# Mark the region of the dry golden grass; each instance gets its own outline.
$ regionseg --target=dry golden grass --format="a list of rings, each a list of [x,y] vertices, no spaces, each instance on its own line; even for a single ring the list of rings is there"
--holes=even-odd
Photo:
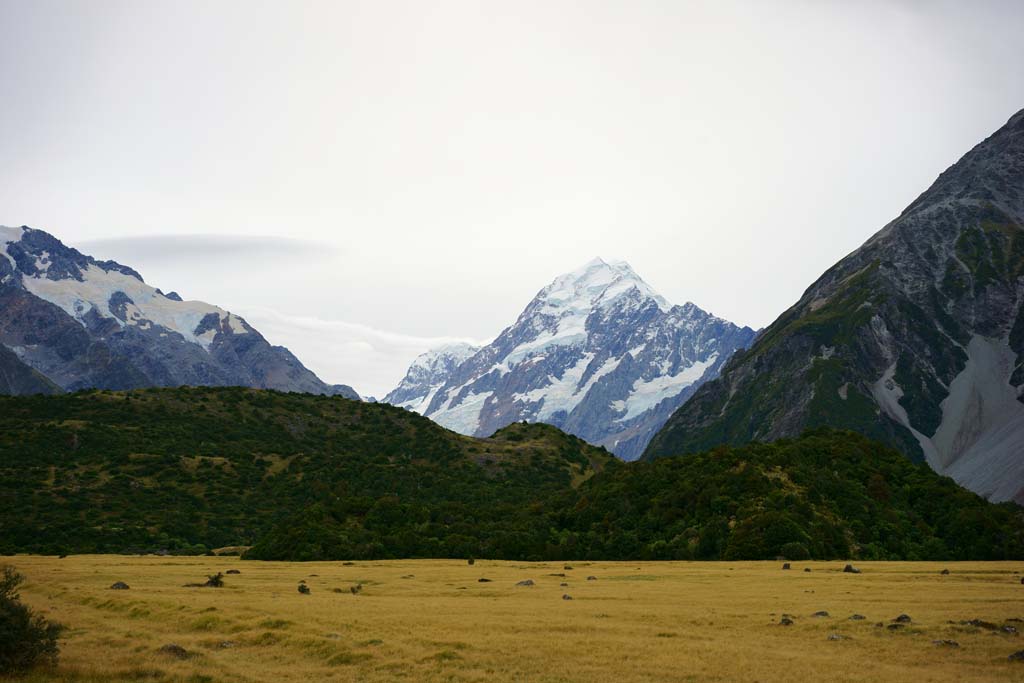
[[[1023,563],[864,563],[862,575],[842,574],[841,563],[793,563],[793,570],[781,571],[781,563],[576,563],[568,570],[560,563],[405,561],[342,563],[258,563],[223,557],[181,558],[98,556],[58,558],[21,556],[6,559],[28,577],[22,599],[69,627],[57,672],[35,674],[30,680],[104,681],[117,680],[186,681],[519,681],[523,682],[606,681],[978,681],[1024,680],[1024,663],[1008,662],[1007,655],[1024,648],[1024,638],[947,623],[976,618],[998,623],[1024,616]],[[241,570],[220,589],[182,587],[228,568]],[[196,655],[182,662],[156,652],[164,644],[177,643]],[[875,626],[904,612],[914,623],[898,633]],[[962,646],[954,650],[933,645],[933,639],[955,639]],[[777,625],[783,612],[794,615],[794,626]],[[130,591],[108,589],[118,579],[129,583]],[[299,580],[307,581],[311,595],[297,593]],[[530,578],[537,585],[517,588],[516,581]],[[358,596],[348,590],[358,582],[365,586]],[[828,610],[830,618],[811,617],[817,610]],[[831,632],[847,636],[846,640],[828,641]],[[864,621],[847,620],[852,613],[867,615]]]

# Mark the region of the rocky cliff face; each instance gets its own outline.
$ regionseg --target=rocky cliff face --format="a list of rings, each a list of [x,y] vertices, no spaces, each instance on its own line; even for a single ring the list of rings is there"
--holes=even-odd
[[[764,332],[749,350],[734,357],[717,381],[705,385],[670,420],[649,445],[645,458],[687,453],[720,444],[794,436],[807,427],[823,425],[850,428],[896,445],[912,458],[925,460],[937,471],[994,500],[1024,500],[1024,405],[1020,402],[1024,380],[1024,315],[1024,115],[1022,111],[940,176],[930,188],[860,248],[829,269],[799,300]]]
[[[678,405],[682,404],[701,383],[714,376],[735,350],[750,344],[755,332],[715,317],[694,305],[672,306],[656,293],[623,262],[607,262],[597,259],[555,280],[535,297],[514,324],[480,350],[463,349],[464,360],[445,354],[431,354],[414,364],[403,384],[387,400],[411,406],[445,426],[465,434],[486,436],[515,421],[551,423],[594,444],[603,445],[623,459],[637,459],[651,436]],[[412,393],[402,393],[413,385],[421,387]]]
[[[13,395],[52,394],[59,393],[60,389],[41,374],[21,362],[17,355],[5,346],[0,345],[0,394]]]
[[[146,284],[136,270],[110,261],[99,261],[70,248],[48,233],[33,228],[0,228],[0,343],[11,350],[21,362],[66,391],[90,387],[120,389],[156,386],[199,385],[235,385],[291,391],[359,397],[348,387],[331,387],[322,382],[285,348],[272,346],[242,318],[214,306],[196,301],[183,301],[176,294],[166,295]]]

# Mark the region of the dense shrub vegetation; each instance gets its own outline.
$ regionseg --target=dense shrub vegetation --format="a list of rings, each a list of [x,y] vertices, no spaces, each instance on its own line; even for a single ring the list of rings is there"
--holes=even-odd
[[[490,439],[473,439],[450,432],[423,417],[392,406],[325,397],[234,388],[180,388],[119,393],[98,391],[51,397],[0,398],[0,553],[22,551],[45,553],[140,552],[202,553],[216,547],[252,544],[276,524],[316,503],[356,521],[343,551],[352,556],[455,556],[494,553],[474,550],[483,538],[501,539],[510,550],[530,531],[521,510],[567,490],[613,459],[611,455],[546,425],[511,425]]]
[[[892,449],[850,432],[814,430],[797,439],[735,447],[721,447],[701,454],[612,467],[580,488],[572,508],[562,515],[563,526],[578,535],[582,557],[673,559],[758,559],[782,556],[788,559],[856,557],[867,559],[999,559],[1024,557],[1024,509],[1014,504],[994,505]]]
[[[58,656],[58,638],[63,630],[63,626],[48,621],[20,602],[17,590],[24,578],[10,566],[3,566],[0,570],[0,675],[22,674],[38,666],[55,664]]]
[[[245,557],[260,559],[362,559],[404,557],[463,557],[517,559],[756,559],[760,558],[973,559],[1024,558],[1024,516],[1015,504],[994,505],[894,451],[851,432],[813,431],[798,439],[714,450],[700,454],[628,465],[550,426],[515,424],[484,440],[456,435],[415,414],[389,406],[331,398],[240,389],[179,389],[95,393],[0,400],[0,551],[63,552],[164,551],[196,554],[218,546],[254,545]]]

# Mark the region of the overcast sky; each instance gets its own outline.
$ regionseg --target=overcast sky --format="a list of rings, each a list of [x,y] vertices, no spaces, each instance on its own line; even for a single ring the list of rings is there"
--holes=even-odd
[[[893,218],[944,169],[1024,106],[1024,2],[625,1],[301,2],[0,0],[0,224],[40,227],[89,253],[133,265],[151,284],[239,312],[275,343],[287,345],[321,377],[379,397],[398,382],[411,358],[440,340],[493,338],[554,277],[597,256],[622,258],[672,303],[693,302],[717,315],[755,328],[769,324],[822,272]]]

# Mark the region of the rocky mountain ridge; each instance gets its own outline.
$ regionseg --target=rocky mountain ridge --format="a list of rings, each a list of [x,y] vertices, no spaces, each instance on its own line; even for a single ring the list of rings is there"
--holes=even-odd
[[[696,452],[720,443],[734,444],[797,435],[805,428],[823,425],[853,429],[896,446],[963,485],[996,501],[1024,499],[1024,323],[1024,110],[941,174],[932,186],[862,246],[827,271],[743,353],[733,358],[717,381],[706,385],[670,419],[646,450],[645,458]]]
[[[166,294],[147,284],[134,269],[111,261],[99,261],[68,247],[46,232],[23,226],[18,228],[0,227],[0,344],[21,363],[60,389],[70,391],[86,388],[126,389],[155,386],[203,385],[218,386],[233,385],[344,396],[359,398],[351,387],[326,385],[285,348],[271,345],[241,317],[201,301],[184,301],[175,293]],[[42,387],[23,383],[6,387],[11,393],[34,393]]]

